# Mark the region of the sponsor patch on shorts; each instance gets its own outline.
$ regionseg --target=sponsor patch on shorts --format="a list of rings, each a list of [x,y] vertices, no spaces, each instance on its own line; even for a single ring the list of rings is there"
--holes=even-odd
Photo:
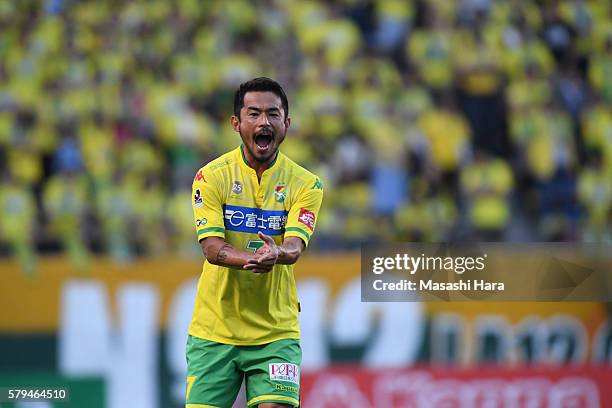
[[[281,381],[290,382],[299,385],[299,366],[294,364],[288,363],[269,363],[269,373],[271,381]]]

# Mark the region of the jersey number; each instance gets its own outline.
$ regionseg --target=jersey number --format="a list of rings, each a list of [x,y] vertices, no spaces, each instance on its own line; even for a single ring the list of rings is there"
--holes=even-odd
[[[249,240],[246,246],[247,249],[252,250],[252,252],[255,252],[264,245],[264,242],[261,240]]]

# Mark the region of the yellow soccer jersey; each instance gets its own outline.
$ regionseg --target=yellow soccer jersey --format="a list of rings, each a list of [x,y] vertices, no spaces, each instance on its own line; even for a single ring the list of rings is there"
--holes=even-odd
[[[264,244],[257,236],[258,230],[272,237],[280,245],[286,237],[293,236],[301,238],[307,246],[314,229],[323,194],[321,180],[280,153],[270,167],[264,171],[259,183],[255,170],[248,165],[241,146],[209,163],[198,171],[193,182],[192,199],[198,240],[213,236],[221,237],[235,248],[253,252]],[[205,261],[199,282],[193,315],[188,334],[201,338],[226,344],[243,345],[257,345],[287,338],[299,338],[298,303],[292,265],[275,265],[270,273],[257,274],[250,271],[217,266]]]

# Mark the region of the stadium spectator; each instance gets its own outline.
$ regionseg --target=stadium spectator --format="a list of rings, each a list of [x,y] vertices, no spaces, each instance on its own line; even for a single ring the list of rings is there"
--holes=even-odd
[[[601,154],[598,150],[590,154],[590,163],[584,167],[579,176],[578,183],[578,198],[580,203],[586,210],[582,222],[582,228],[583,240],[590,242],[611,242],[612,240],[610,213],[612,209],[612,181],[610,176],[606,172],[604,168]]]
[[[88,184],[85,177],[68,169],[64,169],[50,178],[46,184],[43,193],[43,200],[46,218],[51,232],[60,239],[72,262],[79,271],[83,272],[88,269],[88,249],[83,238],[83,234],[88,227],[84,221],[88,203]]]
[[[118,262],[128,262],[132,257],[134,252],[131,243],[133,217],[135,212],[135,208],[141,200],[134,196],[133,192],[123,172],[117,171],[112,179],[104,183],[100,183],[96,185],[96,195],[97,201],[96,206],[98,219],[101,221],[101,225],[105,240],[106,249],[111,257]]]
[[[425,137],[428,147],[428,158],[445,184],[446,188],[453,189],[457,184],[457,178],[460,168],[470,151],[471,146],[470,141],[471,135],[469,126],[464,116],[456,109],[453,97],[449,94],[444,94],[441,98],[439,105],[421,115],[418,124]]]
[[[20,184],[10,174],[6,174],[0,187],[0,209],[4,216],[0,218],[0,237],[8,243],[12,252],[15,256],[24,272],[32,277],[36,271],[36,258],[33,236],[36,223],[36,208],[34,198],[30,188],[26,185]]]
[[[463,168],[460,179],[461,187],[465,197],[469,221],[479,240],[485,241],[500,241],[503,237],[503,233],[509,222],[511,215],[510,194],[514,186],[514,180],[511,168],[505,160],[492,157],[484,151],[476,150],[474,156],[474,160]]]

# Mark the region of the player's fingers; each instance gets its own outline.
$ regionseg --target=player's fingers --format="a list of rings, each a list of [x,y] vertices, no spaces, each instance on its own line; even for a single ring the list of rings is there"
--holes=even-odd
[[[257,256],[249,259],[247,260],[247,264],[259,264],[260,262],[263,257],[263,255],[259,256]]]
[[[264,242],[264,245],[260,248],[254,252],[255,256],[260,256],[267,253],[271,252],[271,249],[269,245],[266,245]]]
[[[278,258],[278,254],[277,251],[270,251],[272,250],[254,254],[255,256],[250,260],[253,260],[257,262],[262,262],[270,260],[274,261]]]
[[[261,262],[269,260],[274,260],[278,257],[277,254],[271,251],[270,252],[266,252],[261,254],[257,257],[256,258],[258,262]]]
[[[260,238],[266,243],[270,245],[275,245],[275,241],[269,236],[259,231],[258,234],[259,238]]]
[[[255,263],[251,263],[243,266],[242,269],[247,269],[252,271],[254,269],[261,268],[261,265]]]
[[[272,267],[263,265],[255,264],[248,264],[244,266],[243,267],[244,270],[249,270],[253,272],[257,272],[258,273],[271,270],[271,268]]]
[[[266,267],[270,267],[274,266],[275,262],[275,260],[274,259],[270,259],[268,260],[264,260],[260,261],[257,265],[263,266]]]
[[[274,259],[262,259],[264,260],[258,259],[253,259],[245,265],[245,269],[248,265],[248,269],[256,268],[260,268],[271,269],[274,265],[276,260]]]
[[[247,265],[266,266],[272,266],[275,264],[276,260],[275,258],[260,258],[258,259],[252,259],[248,261]]]

